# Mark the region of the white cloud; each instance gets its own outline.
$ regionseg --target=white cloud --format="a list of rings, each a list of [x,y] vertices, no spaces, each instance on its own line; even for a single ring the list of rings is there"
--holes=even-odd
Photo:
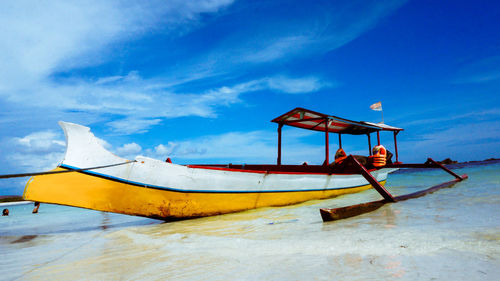
[[[34,154],[14,152],[6,156],[6,159],[16,164],[16,169],[27,172],[41,172],[51,170],[57,167],[57,166],[62,160],[64,156],[64,152],[51,152],[45,153],[41,155],[40,154],[34,155]]]
[[[157,145],[154,149],[154,153],[162,157],[168,155],[170,155],[173,151],[177,144],[173,142],[168,142],[167,145],[162,145],[164,144]]]
[[[235,69],[244,68],[254,65],[259,65],[284,60],[291,60],[325,53],[338,48],[350,42],[376,26],[380,20],[404,4],[408,0],[393,0],[391,1],[377,1],[368,3],[364,1],[334,1],[309,4],[307,12],[301,11],[295,11],[295,3],[287,1],[271,1],[259,3],[259,7],[268,11],[271,18],[261,14],[258,21],[252,20],[249,25],[243,25],[234,32],[226,34],[221,44],[211,49],[190,61],[186,61],[186,66],[180,69],[176,67],[175,71],[193,75],[198,75],[202,74],[206,77],[229,73]],[[269,10],[287,9],[287,18],[281,17],[280,13],[275,11],[270,14]]]
[[[183,32],[197,25],[201,14],[217,12],[231,4],[233,0],[163,1],[152,1],[136,3],[91,1],[82,2],[59,2],[35,3],[28,1],[4,2],[0,3],[0,36],[2,40],[0,47],[0,97],[10,110],[20,112],[17,118],[30,118],[20,116],[26,112],[37,113],[44,110],[54,115],[62,115],[68,112],[82,112],[87,115],[97,115],[116,114],[123,118],[109,124],[115,131],[120,133],[141,132],[160,122],[157,117],[173,117],[191,115],[207,116],[212,114],[212,107],[217,101],[204,100],[210,96],[191,94],[185,95],[172,93],[164,88],[155,79],[143,80],[134,70],[126,75],[117,75],[92,79],[73,78],[53,80],[53,75],[58,72],[100,64],[113,57],[114,45],[130,40],[136,40],[146,33],[165,34],[179,29]],[[188,100],[198,101],[202,108],[198,108]],[[131,121],[127,130],[124,121]],[[180,110],[171,110],[177,106]],[[160,112],[153,115],[149,112]]]
[[[400,123],[402,127],[403,127],[427,124],[434,124],[439,122],[454,121],[462,119],[473,120],[475,121],[480,120],[496,119],[500,118],[500,109],[491,109],[487,110],[466,112],[465,113],[448,116],[434,118],[424,119],[418,119],[407,122]]]
[[[116,154],[125,156],[129,155],[133,155],[133,154],[137,155],[138,153],[142,151],[142,147],[136,143],[134,142],[130,143],[128,143],[121,146],[116,149]]]
[[[276,140],[278,135],[274,132],[260,131],[252,131],[250,132],[230,132],[218,135],[210,135],[199,137],[195,139],[180,141],[172,141],[165,145],[161,144],[152,149],[147,149],[146,154],[150,157],[161,159],[165,159],[169,157],[175,162],[179,162],[192,163],[197,161],[206,162],[206,160],[215,161],[219,163],[276,163],[277,151]],[[313,145],[304,143],[302,138],[309,136],[315,132],[305,132],[302,130],[293,130],[290,132],[286,131],[286,137],[283,141],[283,163],[300,164],[305,161],[318,164],[324,160],[324,147],[321,145]]]
[[[463,161],[468,160],[482,160],[491,157],[498,157],[498,151],[500,151],[500,121],[487,121],[485,122],[477,122],[470,124],[456,124],[451,127],[424,134],[418,139],[411,141],[402,141],[398,142],[402,153],[411,155],[409,158],[421,157],[422,160],[429,156],[439,160],[450,157],[455,160]]]
[[[304,54],[328,51],[348,42],[375,24],[380,18],[400,5],[400,1],[377,5],[363,5],[363,10],[348,10],[347,16],[327,7],[320,21],[310,17],[282,25],[272,22],[280,33],[272,33],[265,25],[259,24],[243,39],[240,32],[228,35],[226,39],[234,42],[211,49],[183,63],[188,66],[168,70],[160,76],[143,79],[136,70],[124,75],[115,75],[85,79],[75,77],[55,80],[51,77],[57,72],[99,64],[113,57],[113,45],[136,39],[149,32],[166,33],[176,31],[182,32],[198,24],[201,14],[218,12],[232,4],[230,0],[179,1],[158,1],[137,3],[132,6],[128,3],[93,1],[83,3],[73,2],[51,2],[47,4],[18,1],[0,6],[0,34],[5,43],[0,46],[0,95],[11,104],[33,111],[48,109],[55,115],[71,111],[96,116],[112,116],[115,120],[107,123],[115,133],[141,133],[160,123],[161,119],[185,116],[216,117],[218,108],[241,102],[241,94],[261,90],[269,90],[292,94],[301,93],[310,93],[334,84],[313,76],[303,77],[291,77],[275,75],[232,85],[215,85],[197,92],[176,92],[173,86],[215,75],[222,75],[237,65],[259,64],[291,56],[300,51]],[[336,25],[348,16],[350,24]]]
[[[3,2],[4,6],[0,10],[0,35],[6,43],[1,45],[0,54],[1,84],[13,87],[21,87],[24,81],[36,82],[44,79],[53,72],[59,69],[67,69],[75,66],[75,61],[70,61],[91,51],[100,51],[110,42],[120,39],[127,34],[124,29],[131,28],[132,32],[136,29],[123,16],[117,9],[113,9],[111,2],[101,2],[97,1],[88,5],[74,4],[67,2],[43,2],[17,1],[12,3]],[[78,59],[78,65],[92,64],[101,59],[90,55],[85,61]]]
[[[143,132],[160,123],[162,119],[185,116],[216,117],[219,108],[242,102],[242,94],[266,90],[290,94],[311,93],[335,85],[314,76],[292,77],[271,73],[264,77],[232,84],[214,83],[198,91],[176,90],[175,86],[187,86],[187,82],[200,81],[208,77],[220,76],[215,81],[230,81],[242,74],[239,70],[264,65],[271,62],[324,53],[345,44],[375,25],[379,19],[399,6],[404,1],[392,1],[376,4],[340,4],[341,8],[332,7],[326,2],[314,7],[323,11],[320,17],[310,17],[311,13],[304,13],[304,19],[248,20],[246,28],[222,34],[205,50],[183,58],[177,63],[162,66],[162,72],[150,73],[153,77],[143,78],[138,71],[112,73],[105,77],[79,77],[80,71],[87,73],[85,68],[99,66],[111,61],[111,66],[122,69],[117,59],[130,42],[135,42],[145,36],[160,35],[172,39],[198,27],[204,20],[203,14],[219,12],[232,4],[233,0],[197,0],[145,1],[132,3],[127,1],[104,1],[38,2],[20,1],[0,1],[0,104],[10,114],[0,121],[6,127],[27,120],[31,127],[47,128],[46,124],[37,124],[38,120],[57,119],[70,116],[73,122],[92,123],[105,122],[116,133],[132,133]],[[144,150],[154,154],[175,154],[186,158],[228,155],[232,154],[239,158],[269,162],[275,162],[275,133],[270,139],[262,140],[268,134],[263,132],[234,133],[211,137],[199,144],[182,141],[169,143]],[[40,133],[12,140],[18,151],[9,158],[35,169],[52,167],[62,159],[64,151],[63,135],[49,132]],[[308,153],[322,149],[312,146],[307,149],[297,149],[288,154],[293,161],[308,157]],[[123,153],[138,151],[138,147],[131,144],[121,147]],[[103,67],[91,74],[104,73],[110,69]],[[282,5],[270,1],[258,5]],[[243,144],[238,145],[231,142],[231,137]],[[73,76],[64,78],[62,72]],[[108,148],[112,147],[106,142],[101,141]],[[226,147],[216,143],[225,143]]]
[[[137,81],[141,79],[137,71],[132,71],[127,74],[128,75],[121,76],[121,75],[106,77],[99,78],[95,83],[95,85],[101,85],[112,84],[118,82],[132,82]]]
[[[328,83],[321,81],[316,77],[292,78],[281,76],[277,76],[279,77],[275,77],[267,79],[268,84],[269,88],[281,91],[281,92],[293,94],[302,93],[308,93],[317,91],[324,87],[328,87],[333,85],[332,83]]]
[[[156,79],[143,79],[136,71],[124,76],[103,77],[96,81],[73,80],[72,85],[51,85],[35,89],[29,94],[17,96],[16,100],[23,104],[30,104],[32,100],[36,99],[37,103],[31,106],[38,108],[49,108],[61,111],[75,110],[96,114],[112,114],[118,116],[114,120],[107,123],[114,133],[121,134],[143,133],[161,122],[162,118],[170,118],[187,116],[216,117],[216,108],[229,106],[241,102],[241,94],[264,90],[295,94],[314,92],[324,87],[330,87],[333,83],[325,82],[313,76],[294,78],[284,76],[266,77],[232,85],[210,89],[200,93],[177,93],[159,86],[151,86],[163,84]]]
[[[18,172],[21,167],[21,171],[32,172],[36,172],[43,171],[55,168],[64,158],[66,143],[62,130],[57,132],[48,130],[44,131],[40,131],[29,134],[23,137],[12,137],[5,143],[12,149],[2,154],[8,161],[16,163],[15,168]],[[117,149],[118,152],[128,154],[136,153],[142,149],[135,143],[131,144],[127,144]],[[97,141],[108,150],[112,150],[112,146],[106,141],[98,137]]]
[[[416,148],[425,147],[437,147],[438,144],[450,146],[455,146],[459,147],[459,145],[470,143],[480,143],[484,140],[488,140],[488,139],[500,141],[500,122],[495,121],[493,122],[486,122],[467,124],[457,125],[447,129],[431,133],[425,134],[421,137],[425,140],[417,142]]]
[[[65,149],[65,143],[63,133],[56,133],[52,131],[39,131],[27,135],[23,137],[17,137],[11,138],[9,142],[11,149],[10,151],[5,151],[4,156],[9,162],[16,163],[16,169],[32,172],[37,171],[42,171],[52,169],[56,167],[58,163],[62,161]]]
[[[483,59],[467,64],[458,69],[457,74],[457,78],[451,81],[453,84],[484,83],[492,81],[500,80],[500,56],[494,56],[492,57],[487,57]]]
[[[287,56],[298,52],[306,46],[312,43],[312,38],[305,36],[295,36],[287,36],[275,39],[273,42],[266,42],[262,49],[260,48],[253,49],[249,49],[245,48],[238,51],[242,55],[241,60],[245,62],[260,63],[273,61]]]
[[[140,37],[147,31],[165,32],[181,26],[185,29],[196,23],[200,14],[215,12],[231,4],[232,0],[209,1],[205,0],[193,1],[151,1],[134,3],[111,1],[91,1],[82,2],[74,1],[69,2],[65,1],[38,2],[26,1],[0,2],[0,36],[2,40],[0,47],[0,95],[10,95],[8,90],[21,89],[32,83],[46,83],[50,75],[54,72],[101,63],[112,56],[113,44]]]
[[[196,19],[200,14],[207,13],[213,13],[218,11],[232,4],[235,0],[198,0],[192,1],[178,0],[168,1],[168,17],[167,21],[171,23],[175,23],[184,22],[187,20],[192,21]],[[166,4],[165,2],[160,2],[160,7]],[[154,9],[158,9],[158,5],[155,5]]]
[[[11,142],[16,148],[21,150],[25,152],[34,153],[42,153],[51,152],[55,150],[59,151],[65,148],[65,141],[61,140],[61,134],[58,134],[52,131],[40,131],[32,133],[21,138],[17,137],[13,138]]]
[[[117,120],[107,123],[113,130],[113,132],[120,134],[125,134],[142,133],[147,132],[148,129],[155,125],[159,124],[161,121],[161,119],[146,119],[128,118]]]
[[[455,80],[451,83],[457,84],[478,83],[483,83],[498,80],[500,80],[500,70],[489,72],[484,73],[480,73],[468,76],[469,77],[463,77]]]

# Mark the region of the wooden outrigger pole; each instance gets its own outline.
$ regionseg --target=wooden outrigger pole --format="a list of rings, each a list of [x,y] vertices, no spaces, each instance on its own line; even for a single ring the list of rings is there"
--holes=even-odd
[[[360,172],[367,180],[384,198],[383,200],[376,201],[343,207],[329,209],[325,208],[319,209],[324,222],[345,219],[377,210],[384,205],[388,203],[393,203],[410,199],[417,198],[436,191],[442,188],[449,187],[460,181],[464,180],[469,177],[465,174],[460,176],[439,163],[430,158],[423,164],[404,164],[398,163],[386,165],[387,168],[440,168],[447,172],[455,177],[455,179],[447,182],[442,183],[420,191],[409,194],[394,197],[378,182],[366,170],[351,154],[346,160],[353,164],[358,168]]]

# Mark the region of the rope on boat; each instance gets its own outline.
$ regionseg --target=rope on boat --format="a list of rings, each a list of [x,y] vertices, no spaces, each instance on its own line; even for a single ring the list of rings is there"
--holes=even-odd
[[[90,168],[72,169],[60,171],[52,171],[42,172],[28,173],[12,174],[0,175],[0,179],[10,178],[25,177],[31,176],[46,175],[63,173],[74,172],[79,172],[89,170],[99,169],[111,167],[116,166],[137,162],[138,161],[134,160],[132,161],[128,161],[120,163],[101,166],[89,167]]]

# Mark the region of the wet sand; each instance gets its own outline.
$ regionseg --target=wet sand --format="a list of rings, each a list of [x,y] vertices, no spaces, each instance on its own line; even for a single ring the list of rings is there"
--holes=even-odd
[[[309,202],[299,205],[280,208],[266,208],[226,215],[167,223],[155,220],[52,205],[42,204],[38,214],[31,214],[32,205],[12,206],[9,218],[0,218],[0,251],[3,257],[0,263],[0,274],[4,280],[52,280],[56,279],[89,280],[292,280],[497,280],[500,273],[500,163],[485,165],[472,165],[459,168],[457,172],[469,174],[469,179],[449,189],[444,189],[424,197],[387,205],[374,212],[340,221],[323,223],[318,208],[343,206],[380,199],[379,195],[373,190],[326,200]],[[387,184],[391,192],[397,195],[410,193],[451,178],[441,171],[416,171],[393,174]]]

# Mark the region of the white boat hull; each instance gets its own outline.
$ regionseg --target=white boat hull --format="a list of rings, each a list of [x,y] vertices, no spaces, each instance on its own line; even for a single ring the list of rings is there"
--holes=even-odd
[[[197,217],[245,210],[265,206],[280,206],[294,204],[308,200],[328,198],[347,193],[357,192],[371,187],[361,175],[272,171],[236,169],[221,167],[180,165],[161,161],[146,157],[141,156],[126,164],[100,169],[45,176],[38,176],[31,179],[26,186],[24,197],[28,200],[67,205],[112,212],[166,219]],[[114,155],[99,144],[98,139],[91,133],[89,128],[72,123],[60,122],[65,132],[67,143],[66,155],[58,169],[78,169],[122,163],[129,160]],[[392,169],[372,170],[372,175],[380,182],[384,183]]]

